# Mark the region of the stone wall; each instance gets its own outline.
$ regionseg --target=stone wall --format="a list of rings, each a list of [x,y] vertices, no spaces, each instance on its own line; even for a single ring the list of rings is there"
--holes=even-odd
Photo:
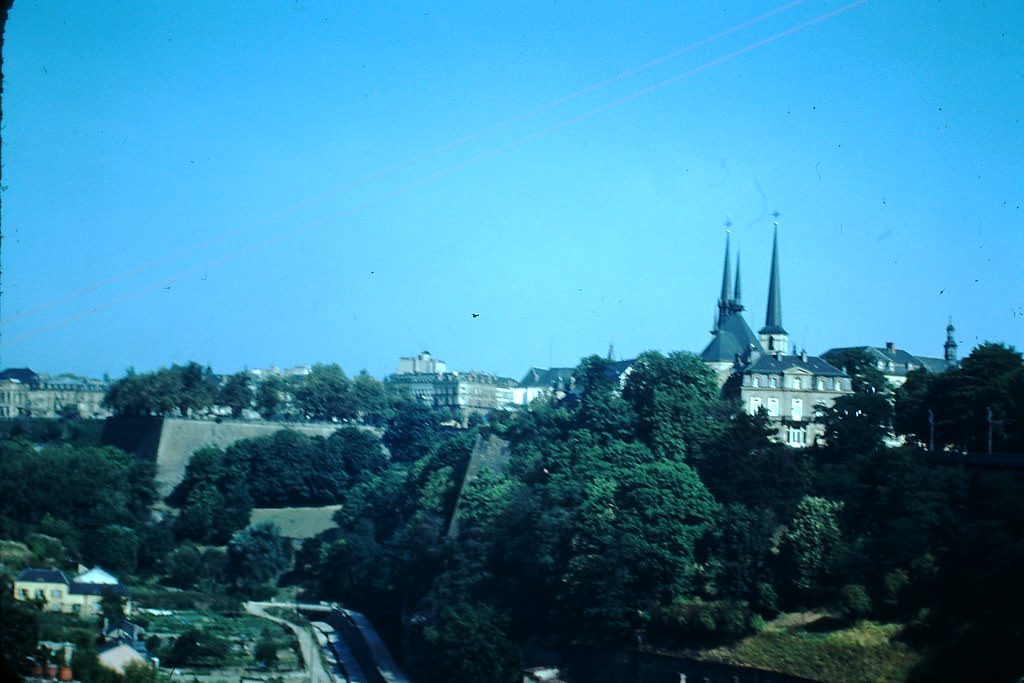
[[[195,451],[206,446],[225,448],[239,440],[270,435],[282,429],[291,429],[310,436],[328,436],[342,425],[325,423],[288,423],[193,420],[176,418],[140,417],[116,417],[107,419],[102,441],[134,454],[138,459],[156,463],[155,482],[160,499],[168,496],[183,478],[190,458]]]

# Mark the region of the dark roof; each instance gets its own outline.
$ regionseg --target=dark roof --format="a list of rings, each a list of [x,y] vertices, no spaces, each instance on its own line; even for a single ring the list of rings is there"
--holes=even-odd
[[[568,384],[576,368],[555,368],[545,369],[532,367],[520,381],[517,386],[521,388],[538,387],[543,387],[548,388],[556,383],[561,382]]]
[[[66,584],[70,583],[65,574],[61,570],[47,569],[37,569],[31,568],[22,571],[16,578],[17,581],[47,583],[62,583]]]
[[[719,328],[711,341],[701,354],[701,359],[705,362],[726,361],[731,362],[735,360],[737,356],[743,357],[752,347],[756,351],[763,351],[760,341],[747,324],[741,313],[737,311],[724,316],[721,320]]]
[[[743,373],[780,374],[787,370],[794,368],[800,368],[818,377],[848,377],[847,373],[833,366],[820,357],[795,355],[775,355],[763,353],[754,355],[748,365],[743,369]]]
[[[952,368],[957,367],[957,362],[938,358],[918,356],[901,349],[893,347],[882,347],[863,346],[859,347],[841,347],[830,349],[828,353],[835,351],[863,350],[876,362],[881,361],[886,365],[880,370],[883,374],[896,375],[904,375],[915,369],[923,368],[934,374],[940,374]],[[890,362],[893,366],[890,370],[888,366]]]
[[[954,360],[950,361],[943,358],[937,358],[917,356],[917,360],[921,361],[924,367],[930,372],[934,374],[940,374],[952,369],[959,367],[958,361]]]
[[[70,584],[69,592],[72,594],[85,595],[102,595],[108,591],[121,596],[127,596],[128,592],[126,588],[120,584],[104,584],[74,583]]]
[[[14,380],[30,386],[37,389],[40,383],[40,376],[29,368],[8,368],[0,372],[0,380]]]

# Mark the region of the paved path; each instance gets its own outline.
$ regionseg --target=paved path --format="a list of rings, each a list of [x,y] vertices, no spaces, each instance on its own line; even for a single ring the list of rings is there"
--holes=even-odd
[[[280,608],[303,608],[320,606],[309,606],[286,603],[262,602],[246,602],[244,606],[248,613],[264,618],[287,627],[295,633],[300,645],[299,649],[304,662],[310,683],[340,683],[325,667],[320,646],[316,639],[310,626],[297,624],[282,618],[271,615],[266,612],[267,608],[275,607]]]

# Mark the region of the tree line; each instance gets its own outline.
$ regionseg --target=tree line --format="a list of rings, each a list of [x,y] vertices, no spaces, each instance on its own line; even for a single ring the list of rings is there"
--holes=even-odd
[[[342,422],[358,422],[382,426],[392,414],[394,402],[403,398],[388,391],[383,384],[363,371],[350,379],[338,364],[316,364],[304,375],[289,376],[271,375],[261,379],[246,371],[222,377],[195,361],[141,374],[130,368],[125,376],[111,384],[103,403],[117,416],[164,416],[193,417],[226,416],[239,418],[254,414],[269,420],[308,420]]]

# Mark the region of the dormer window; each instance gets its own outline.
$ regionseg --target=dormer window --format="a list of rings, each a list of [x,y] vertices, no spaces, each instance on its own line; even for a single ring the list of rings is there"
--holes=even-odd
[[[778,386],[778,381],[776,377],[772,376],[769,380],[769,386],[772,388],[777,388]]]

